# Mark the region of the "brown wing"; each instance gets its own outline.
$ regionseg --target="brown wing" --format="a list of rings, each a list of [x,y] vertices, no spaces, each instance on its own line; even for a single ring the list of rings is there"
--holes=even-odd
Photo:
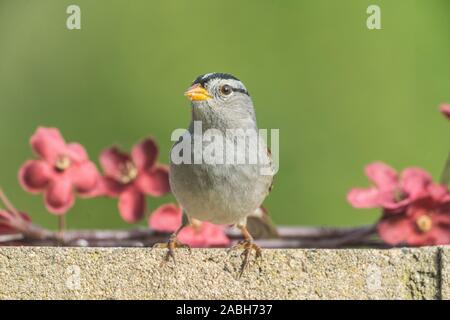
[[[276,227],[269,215],[267,209],[261,206],[261,207],[257,209],[254,213],[248,216],[247,221],[247,227],[250,233],[254,238],[259,239],[267,239],[280,238]]]

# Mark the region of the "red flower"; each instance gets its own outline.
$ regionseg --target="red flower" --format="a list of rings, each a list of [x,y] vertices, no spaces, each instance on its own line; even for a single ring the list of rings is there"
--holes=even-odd
[[[170,191],[168,176],[168,167],[157,163],[158,148],[154,140],[149,138],[134,146],[130,155],[120,150],[116,147],[112,147],[103,151],[100,157],[100,162],[104,172],[104,176],[98,193],[114,197],[119,197],[118,207],[121,215],[124,220],[129,223],[134,223],[141,219],[144,215],[146,206],[145,199],[146,194],[156,197],[162,196]]]
[[[194,247],[222,247],[230,245],[230,240],[224,232],[225,227],[206,222],[202,222],[195,219],[191,219],[192,225],[182,229],[178,235],[179,240],[184,243]],[[165,204],[155,210],[149,218],[149,226],[156,231],[167,232],[173,232],[177,230],[181,224],[182,220],[182,209],[173,204]]]
[[[392,212],[400,212],[413,201],[423,196],[427,191],[427,187],[432,183],[432,179],[430,175],[422,169],[413,167],[403,170],[399,179],[395,170],[386,164],[378,162],[367,165],[365,169],[366,174],[375,186],[368,188],[354,188],[347,194],[347,199],[352,206],[356,208],[373,208],[380,207]]]
[[[442,104],[440,107],[440,111],[449,121],[450,119],[450,105],[446,104]]]
[[[49,128],[39,127],[30,140],[31,146],[40,159],[36,160],[29,160],[20,168],[19,175],[19,181],[22,187],[27,191],[31,193],[44,193],[44,198],[45,204],[49,212],[59,215],[64,214],[69,208],[73,206],[75,198],[74,189],[78,194],[87,196],[96,187],[99,175],[95,165],[89,159],[84,147],[77,143],[66,143],[59,130],[55,128]]]
[[[433,183],[430,174],[418,168],[408,168],[403,171],[399,180],[394,169],[382,163],[373,163],[366,167],[366,175],[374,182],[375,186],[367,189],[352,189],[347,196],[349,202],[356,208],[370,208],[379,207],[383,209],[383,215],[377,225],[378,235],[387,243],[391,245],[406,244],[415,246],[426,245],[450,244],[450,194],[445,186]]]
[[[386,211],[377,226],[380,237],[387,243],[393,245],[404,243],[414,246],[429,245],[437,245],[450,244],[450,195],[444,186],[435,185],[429,189],[429,194],[425,197],[416,200],[409,205],[403,214],[392,214]]]

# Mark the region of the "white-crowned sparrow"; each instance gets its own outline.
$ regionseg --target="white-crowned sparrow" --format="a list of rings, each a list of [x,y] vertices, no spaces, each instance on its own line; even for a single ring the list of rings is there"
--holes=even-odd
[[[182,246],[176,238],[179,231],[185,226],[189,224],[189,217],[217,224],[234,224],[241,230],[244,240],[237,246],[244,249],[242,272],[248,264],[251,251],[255,249],[256,257],[261,257],[261,249],[253,243],[253,239],[247,229],[247,216],[258,210],[271,188],[273,177],[273,171],[267,172],[267,167],[271,168],[271,157],[264,140],[259,138],[259,144],[257,149],[253,148],[247,138],[244,149],[238,142],[239,137],[230,133],[240,129],[258,132],[253,102],[244,84],[234,76],[222,73],[210,73],[198,77],[184,94],[192,101],[192,119],[188,130],[172,148],[170,171],[170,186],[177,200],[183,209],[184,213],[183,224],[172,236],[169,242],[169,251],[166,258],[173,257],[173,247]],[[223,150],[223,163],[195,163],[196,151],[194,140],[204,138],[195,131],[195,122],[201,125],[203,134],[210,129],[222,134],[224,141],[220,141],[217,137],[208,141],[203,141],[200,149],[200,153],[210,151],[212,146],[216,150]],[[180,148],[184,138],[190,146],[192,163],[179,163],[173,157],[187,150]],[[230,150],[227,146],[233,146],[235,154],[231,157],[235,160],[230,162],[226,160]],[[251,161],[251,152],[257,152],[257,163]],[[245,159],[244,163],[236,163],[239,156]]]

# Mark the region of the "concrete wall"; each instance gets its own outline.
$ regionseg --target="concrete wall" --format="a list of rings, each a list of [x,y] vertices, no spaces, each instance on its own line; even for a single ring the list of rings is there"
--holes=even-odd
[[[183,248],[176,252],[177,264],[169,263],[161,266],[164,249],[136,248],[71,248],[39,247],[0,247],[0,299],[27,299],[238,299],[450,299],[450,247],[434,247],[414,249],[396,249],[386,250],[364,249],[333,250],[269,249],[263,250],[263,258],[259,263],[251,265],[249,270],[238,280],[237,275],[241,260],[238,251],[229,253],[222,249],[194,249],[191,255]]]

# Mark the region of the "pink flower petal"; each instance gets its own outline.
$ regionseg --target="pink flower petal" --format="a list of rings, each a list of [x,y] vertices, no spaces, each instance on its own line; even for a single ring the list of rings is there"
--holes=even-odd
[[[446,245],[450,244],[450,225],[446,225],[448,226],[437,226],[432,229],[430,233],[430,237],[432,238],[432,242],[431,245]]]
[[[410,167],[404,170],[401,175],[400,184],[402,190],[407,194],[409,198],[413,200],[423,196],[427,192],[427,188],[432,182],[432,177],[425,171],[419,168]]]
[[[8,211],[1,209],[0,210],[0,221],[9,221],[11,219],[12,215],[13,214]]]
[[[406,239],[406,243],[410,246],[417,246],[415,247],[424,246],[428,246],[435,245],[435,240],[430,232],[424,233],[416,232],[412,234]]]
[[[174,232],[181,226],[182,220],[182,209],[174,204],[164,204],[158,208],[150,215],[148,223],[151,228],[157,231],[164,232]]]
[[[65,142],[58,129],[52,128],[39,127],[30,139],[30,143],[33,149],[37,154],[48,162],[53,164],[59,156],[65,152],[66,148]]]
[[[5,234],[13,234],[18,232],[19,231],[12,225],[13,224],[12,220],[17,219],[16,217],[9,212],[4,210],[0,210],[0,235]],[[21,212],[19,212],[21,219],[25,222],[31,222],[31,218],[25,213]]]
[[[398,177],[396,171],[391,167],[381,162],[374,162],[374,163],[367,165],[365,169],[366,174],[373,183],[381,190],[386,190],[390,191],[395,189],[398,183]]]
[[[197,231],[195,227],[191,226],[187,226],[180,231],[178,235],[178,240],[183,243],[193,247],[196,247],[200,248],[204,247],[208,247],[208,241],[203,232],[203,229],[198,230]]]
[[[399,201],[398,202],[389,200],[387,201],[382,201],[381,207],[386,210],[385,211],[386,214],[395,214],[404,213],[410,204],[411,204],[412,200],[408,198]]]
[[[133,147],[132,152],[132,158],[134,163],[139,170],[149,170],[155,165],[158,154],[158,147],[156,143],[152,138],[148,138]]]
[[[450,119],[450,105],[446,104],[442,104],[440,107],[440,111],[449,121]]]
[[[96,191],[98,194],[105,195],[109,197],[116,197],[118,196],[128,188],[128,186],[123,184],[120,182],[112,178],[107,177],[103,177],[99,180],[101,180],[97,186],[97,191]]]
[[[169,178],[169,170],[167,166],[160,165],[160,166],[155,167],[152,171],[148,172],[146,171],[141,173],[137,178],[136,182],[140,190],[145,193],[155,197],[163,196],[170,191]]]
[[[379,222],[377,226],[377,230],[379,235],[384,242],[390,245],[397,245],[402,243],[406,243],[409,238],[415,233],[415,229],[414,223],[409,220],[405,215],[397,215],[393,216],[386,216],[382,218]]]
[[[66,154],[72,161],[76,163],[80,163],[84,162],[88,160],[88,155],[85,149],[81,144],[77,143],[71,143],[66,146]]]
[[[32,220],[30,216],[26,213],[22,212],[19,212],[20,215],[24,221],[31,222]]]
[[[96,167],[93,162],[86,161],[86,162],[73,166],[67,170],[66,175],[69,176],[76,189],[80,194],[84,194],[86,195],[94,189],[97,185],[99,178],[100,177]]]
[[[439,184],[433,183],[428,186],[427,191],[432,198],[434,200],[440,202],[446,202],[450,201],[450,194],[446,186]]]
[[[1,210],[0,208],[0,235],[7,234],[11,234],[17,232],[14,227],[13,228],[10,224],[11,219],[13,219],[13,215],[9,212],[5,210]]]
[[[204,231],[207,236],[207,240],[209,248],[210,247],[221,247],[228,246],[231,242],[225,232],[225,228],[222,226],[215,225],[211,223],[207,222],[203,222],[202,226],[205,230]]]
[[[72,188],[72,183],[69,178],[62,176],[57,179],[54,179],[49,185],[46,191],[45,196],[45,203],[47,208],[49,212],[59,215],[65,214],[73,205],[75,200],[74,194]]]
[[[382,204],[380,198],[380,191],[376,187],[372,188],[364,189],[359,188],[355,188],[350,191],[347,195],[347,199],[350,204],[355,208],[373,208],[380,207]]]
[[[117,197],[128,187],[111,178],[107,177],[98,176],[97,182],[94,188],[87,192],[82,192],[81,196],[86,198],[103,197],[103,196],[108,197]]]
[[[446,213],[448,214],[440,214],[436,216],[433,217],[433,222],[438,225],[442,227],[450,228],[450,214]]]
[[[12,234],[18,232],[8,224],[8,222],[1,219],[2,213],[5,213],[5,211],[1,211],[0,209],[0,235]]]
[[[110,177],[117,179],[119,179],[122,173],[121,171],[127,162],[131,161],[130,157],[127,153],[123,152],[116,147],[112,147],[103,151],[100,156],[100,163],[102,167],[105,174]]]
[[[47,186],[52,176],[53,172],[49,165],[45,162],[41,160],[29,160],[20,168],[19,173],[19,181],[23,189],[31,193],[38,193],[43,191]]]
[[[146,204],[145,203],[145,196],[139,191],[132,187],[131,187],[126,190],[120,194],[119,199],[118,207],[121,215],[124,221],[128,223],[134,223],[140,220],[144,216]]]
[[[201,225],[199,227],[189,226],[182,229],[178,235],[178,239],[183,243],[185,243],[193,247],[211,247],[226,246],[230,244],[230,240],[228,238],[225,234],[222,226],[218,226],[207,222],[201,222]]]

